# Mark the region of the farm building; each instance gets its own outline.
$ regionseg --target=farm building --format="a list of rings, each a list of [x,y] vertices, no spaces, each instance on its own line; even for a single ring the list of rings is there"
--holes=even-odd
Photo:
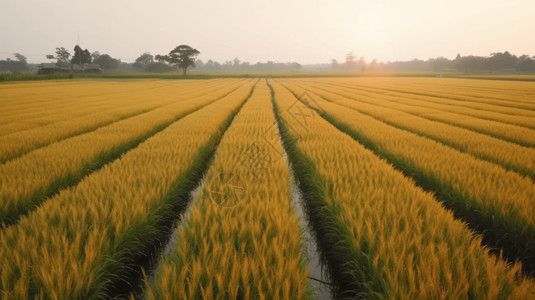
[[[58,71],[60,71],[59,67],[56,64],[52,63],[43,63],[38,66],[38,74],[46,74],[61,73]]]
[[[65,66],[59,66],[53,63],[43,63],[38,66],[38,74],[44,74],[67,73],[71,72],[78,73],[100,73],[102,68],[97,64],[85,64],[81,65],[77,64],[72,64]]]

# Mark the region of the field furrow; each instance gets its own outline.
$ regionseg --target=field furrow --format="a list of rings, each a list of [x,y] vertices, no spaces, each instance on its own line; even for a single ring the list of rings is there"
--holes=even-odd
[[[407,131],[390,126],[374,118],[345,107],[315,97],[314,99],[320,106],[324,117],[339,128],[413,178],[423,188],[434,193],[449,208],[453,209],[455,215],[464,220],[474,229],[484,234],[484,242],[493,247],[502,249],[504,256],[513,261],[521,260],[526,274],[535,271],[535,221],[533,217],[535,213],[535,184],[529,179],[514,172],[510,172],[495,164],[480,160],[434,141]]]
[[[314,111],[300,102],[287,90],[276,82],[272,82],[275,104],[284,142],[299,183],[304,193],[308,213],[320,240],[320,244],[334,277],[340,286],[342,296],[363,299],[422,299],[503,298],[529,299],[534,293],[534,282],[518,278],[520,266],[508,267],[506,263],[488,254],[488,250],[480,247],[481,239],[468,230],[448,212],[429,194],[416,187],[412,181],[351,138],[324,120]]]
[[[21,219],[18,224],[0,231],[0,288],[4,297],[16,299],[38,298],[77,299],[97,299],[120,296],[123,288],[130,288],[132,273],[139,272],[139,261],[145,257],[165,234],[169,222],[177,217],[177,213],[185,206],[188,194],[198,183],[222,134],[251,93],[253,83],[244,83],[237,91],[179,120],[112,163],[87,177],[75,187],[64,191],[42,205],[38,210]]]
[[[529,177],[535,182],[535,148],[525,147],[473,131],[439,122],[433,121],[413,115],[394,109],[374,105],[340,96],[336,94],[305,85],[290,84],[284,84],[288,88],[295,94],[300,95],[306,92],[311,93],[331,102],[350,108],[377,119],[392,126],[412,132],[437,141],[454,148],[462,152],[468,153],[476,157],[501,165],[506,169],[514,171]]]
[[[87,175],[120,156],[127,151],[184,116],[202,107],[223,97],[242,85],[238,82],[230,82],[226,88],[204,95],[159,108],[132,118],[126,119],[98,129],[94,131],[65,140],[34,151],[24,156],[0,165],[0,223],[12,224],[17,221],[19,217],[34,209],[47,198],[64,189],[74,185]]]
[[[304,250],[301,243],[299,221],[291,204],[289,174],[284,160],[271,105],[271,97],[266,82],[257,83],[254,92],[223,136],[212,163],[203,181],[202,188],[198,191],[178,229],[177,242],[172,251],[162,262],[154,283],[148,286],[148,299],[207,299],[213,297],[233,299],[302,299],[306,297],[309,271],[304,260]]]

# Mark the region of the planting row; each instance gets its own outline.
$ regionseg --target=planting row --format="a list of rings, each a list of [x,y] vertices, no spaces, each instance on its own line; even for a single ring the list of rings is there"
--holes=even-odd
[[[47,201],[37,210],[22,218],[18,224],[3,229],[0,233],[0,288],[3,298],[12,299],[44,298],[61,299],[92,299],[110,297],[120,293],[121,280],[127,281],[131,272],[138,266],[138,260],[151,250],[162,236],[168,222],[176,217],[176,212],[184,206],[188,195],[205,168],[222,133],[251,92],[252,83],[245,83],[234,92],[174,123],[120,158],[87,177],[75,187],[64,191]]]
[[[300,185],[305,194],[307,210],[320,240],[320,245],[342,296],[354,298],[420,299],[467,298],[507,298],[528,299],[534,295],[534,282],[520,279],[520,264],[509,268],[506,263],[489,255],[487,250],[480,246],[481,240],[448,212],[429,194],[416,187],[413,182],[353,139],[322,119],[315,111],[318,107],[316,102],[305,105],[297,100],[292,93],[276,82],[272,82],[277,110],[281,111],[294,110],[296,114],[279,114],[283,138]],[[342,112],[351,120],[363,119],[363,123],[369,122],[368,117],[353,114],[350,109]],[[326,101],[320,103],[328,112],[340,111]]]
[[[88,133],[58,142],[37,150],[0,166],[0,222],[13,223],[23,214],[32,209],[46,198],[64,188],[75,184],[84,176],[99,168],[104,164],[116,158],[121,154],[167,126],[173,122],[198,109],[228,94],[243,83],[235,82],[226,87],[207,94],[161,107],[140,115],[117,122]]]
[[[434,105],[424,101],[414,100],[410,97],[392,97],[387,95],[375,94],[363,94],[355,93],[355,90],[342,88],[330,88],[326,90],[347,98],[358,100],[364,102],[394,109],[432,120],[447,123],[456,126],[479,132],[522,145],[531,147],[535,146],[535,130],[517,125],[512,124],[524,118],[521,117],[500,114],[500,118],[493,118],[489,115],[497,113],[485,112],[480,110],[475,114],[466,113],[456,106],[450,105]],[[534,118],[525,117],[526,122],[533,123]],[[513,123],[506,123],[505,117]]]
[[[524,114],[529,113],[521,110],[535,110],[535,104],[533,101],[531,90],[532,83],[526,83],[499,81],[483,81],[427,78],[418,80],[410,79],[384,80],[386,81],[381,83],[370,81],[361,83],[356,81],[348,81],[347,83],[354,86],[356,84],[367,90],[405,97],[412,96],[417,96],[421,99],[426,99],[432,102],[450,104],[461,107],[470,107],[477,110],[482,109],[512,114],[516,115],[519,111]]]
[[[462,152],[469,153],[479,158],[493,162],[502,166],[507,169],[510,169],[530,177],[535,180],[535,148],[525,147],[480,133],[454,126],[445,123],[434,121],[391,108],[377,105],[340,96],[340,95],[307,85],[290,85],[299,93],[305,90],[324,99],[358,111],[362,113],[373,117],[392,126],[407,130],[422,136],[435,140],[452,147]]]
[[[199,84],[192,84],[187,89],[183,89],[179,95],[171,93],[173,85],[166,89],[162,89],[158,92],[152,90],[137,94],[125,94],[120,97],[103,96],[108,101],[91,109],[87,98],[83,101],[76,99],[72,102],[81,101],[77,107],[70,107],[70,112],[57,114],[52,113],[58,108],[42,109],[40,113],[46,121],[40,118],[32,119],[25,116],[15,116],[18,121],[1,127],[17,126],[21,124],[33,124],[33,128],[8,134],[0,137],[0,163],[20,156],[32,150],[69,137],[91,131],[108,124],[168,105],[176,103],[205,94],[210,91],[225,88],[224,83],[213,86],[208,85],[204,88]],[[77,111],[82,114],[78,116],[70,114]],[[49,98],[54,95],[42,95]]]
[[[392,126],[352,109],[338,105],[312,95],[315,104],[319,104],[325,117],[340,129],[346,132],[362,144],[373,150],[409,176],[414,178],[419,185],[432,192],[450,208],[454,210],[457,216],[464,219],[475,229],[485,233],[485,242],[504,251],[504,255],[512,260],[521,260],[527,274],[535,271],[535,221],[533,217],[535,213],[535,185],[532,180],[514,172],[510,172],[495,164],[478,159],[432,140]]]
[[[299,221],[291,204],[290,197],[289,175],[284,160],[272,109],[270,95],[266,82],[258,83],[253,94],[225,133],[202,185],[178,228],[177,241],[171,254],[163,260],[155,281],[148,286],[148,299],[304,299],[307,293],[309,271],[304,258],[304,250],[301,243]]]

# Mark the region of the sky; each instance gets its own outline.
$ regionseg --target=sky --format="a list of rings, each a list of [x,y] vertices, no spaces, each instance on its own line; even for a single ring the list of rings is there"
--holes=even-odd
[[[17,52],[26,56],[31,63],[46,62],[46,54],[54,54],[56,47],[66,47],[72,54],[75,45],[79,43],[83,49],[108,54],[125,62],[132,62],[143,53],[166,54],[178,45],[187,44],[201,52],[198,58],[204,61],[211,59],[222,62],[236,58],[253,63],[270,61],[281,62],[298,62],[302,64],[329,63],[333,58],[342,63],[349,52],[366,60],[391,61],[441,57],[454,58],[457,54],[489,56],[493,52],[509,51],[514,54],[535,56],[535,0],[318,0],[238,0],[216,1],[197,0],[193,1],[173,0],[0,0],[0,59],[13,58],[12,54]]]

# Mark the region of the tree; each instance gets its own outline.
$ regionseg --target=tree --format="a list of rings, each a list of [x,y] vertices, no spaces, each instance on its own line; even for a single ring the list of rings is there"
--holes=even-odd
[[[168,61],[169,57],[166,55],[156,55],[155,58],[155,60],[161,63]]]
[[[57,46],[55,54],[56,53],[57,64],[61,66],[64,65],[68,65],[69,63],[69,58],[71,55],[68,51],[68,50],[63,47],[58,47]]]
[[[19,53],[14,53],[14,55],[18,62],[27,63],[27,58],[23,55]]]
[[[190,67],[195,67],[195,60],[196,56],[201,53],[199,51],[187,45],[178,45],[175,49],[171,50],[166,58],[167,61],[172,64],[176,64],[179,69],[183,70],[183,74],[186,75],[187,69]]]
[[[346,54],[346,60],[344,64],[344,69],[346,69],[348,71],[354,71],[358,69],[358,63],[356,60],[356,56],[353,51],[351,51]]]
[[[105,54],[101,54],[103,55],[98,55],[93,61],[93,63],[100,65],[101,68],[107,70],[113,70],[118,69],[121,63],[120,59],[115,59],[110,56],[111,55]]]
[[[202,68],[206,65],[205,64],[202,60],[198,59],[197,59],[195,63],[196,64],[196,68]]]
[[[337,60],[333,58],[332,60],[331,58],[331,67],[333,70],[337,70],[339,67],[338,61]]]
[[[73,64],[88,64],[92,62],[91,55],[91,54],[88,49],[82,50],[77,44],[74,49],[74,54],[71,60],[72,65]]]
[[[154,58],[153,55],[150,54],[150,52],[145,52],[136,59],[134,65],[135,68],[140,70],[144,70],[148,65],[153,63],[154,62]]]
[[[99,51],[93,51],[95,52],[91,53],[91,56],[93,61],[101,55]]]
[[[13,72],[22,72],[27,70],[28,69],[28,65],[27,60],[25,56],[19,53],[14,53],[16,60],[11,60],[13,59],[8,58],[4,61],[0,61],[0,70],[7,70]]]

